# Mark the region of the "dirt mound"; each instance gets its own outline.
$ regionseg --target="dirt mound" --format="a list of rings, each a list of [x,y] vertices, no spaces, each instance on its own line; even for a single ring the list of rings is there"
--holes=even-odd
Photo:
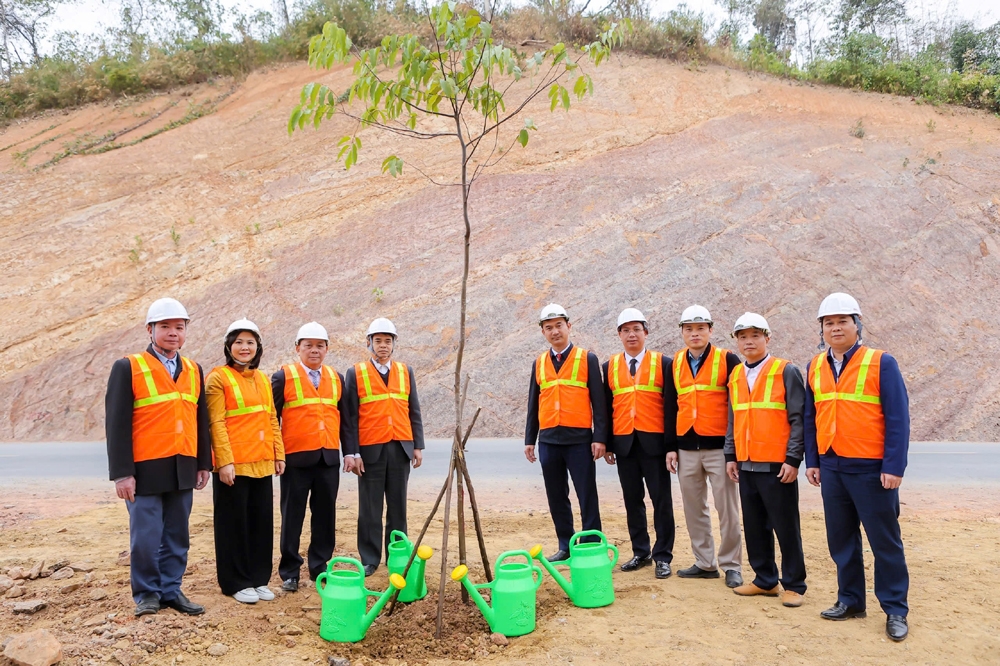
[[[915,439],[1000,439],[1000,378],[981,363],[1000,352],[1000,339],[990,333],[996,319],[1000,216],[1000,119],[967,110],[922,106],[905,99],[787,83],[715,67],[698,69],[625,56],[596,72],[596,93],[567,114],[530,109],[541,129],[527,149],[514,152],[475,189],[468,363],[472,404],[484,406],[477,435],[518,436],[523,432],[524,391],[530,360],[544,346],[533,320],[538,307],[553,299],[570,309],[578,342],[604,356],[618,349],[613,318],[623,306],[640,306],[652,321],[650,346],[670,352],[682,344],[673,322],[686,304],[705,303],[718,321],[715,343],[732,346],[724,331],[746,309],[763,313],[775,329],[775,351],[804,367],[819,342],[813,313],[824,294],[843,289],[858,295],[866,315],[866,339],[897,356],[911,390]],[[207,367],[222,362],[221,339],[228,321],[248,315],[263,328],[268,373],[291,358],[293,333],[304,320],[321,320],[333,336],[330,361],[341,369],[364,357],[363,331],[374,316],[392,316],[401,332],[399,358],[415,366],[430,435],[447,436],[451,419],[450,372],[457,340],[460,216],[454,192],[427,184],[412,168],[398,181],[380,174],[381,157],[394,152],[434,177],[448,177],[454,155],[445,144],[409,143],[368,130],[360,165],[346,173],[333,159],[336,139],[351,127],[341,118],[322,130],[288,137],[284,126],[302,83],[319,78],[335,89],[348,86],[344,69],[320,75],[299,65],[256,74],[212,106],[214,112],[125,148],[64,159],[34,172],[12,156],[37,143],[53,120],[45,117],[11,126],[0,137],[10,161],[0,180],[0,301],[5,316],[0,320],[0,439],[99,439],[103,434],[103,389],[112,360],[145,344],[140,320],[149,300],[169,293],[183,300],[194,316],[185,351]],[[121,107],[92,107],[69,113],[63,123],[93,137],[128,126]],[[218,99],[228,86],[192,92],[194,100]],[[168,103],[157,98],[136,103],[139,114]],[[28,167],[47,162],[43,146],[29,156]],[[861,120],[864,138],[851,134]]]

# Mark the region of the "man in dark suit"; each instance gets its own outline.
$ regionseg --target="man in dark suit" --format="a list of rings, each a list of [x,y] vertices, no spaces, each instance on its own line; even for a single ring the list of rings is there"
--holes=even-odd
[[[178,354],[185,340],[189,317],[183,306],[174,299],[166,298],[155,301],[147,311],[146,326],[151,342],[144,353],[131,355],[113,363],[106,394],[106,432],[110,479],[115,482],[117,496],[125,501],[129,515],[131,588],[138,616],[157,613],[161,608],[171,608],[188,615],[202,614],[205,608],[188,600],[180,589],[187,562],[189,543],[189,522],[194,490],[206,487],[212,466],[209,422],[202,367]]]
[[[572,479],[581,508],[583,530],[601,530],[601,523],[596,483],[595,461],[607,453],[603,440],[607,431],[607,407],[604,397],[600,362],[595,354],[574,346],[570,340],[571,325],[565,309],[555,303],[542,308],[539,323],[550,348],[533,363],[529,385],[525,439],[525,456],[530,463],[540,460],[549,507],[558,539],[559,550],[547,559],[553,562],[568,559],[570,540],[574,533],[574,521],[569,497],[568,476]]]
[[[648,331],[646,318],[638,309],[627,308],[619,315],[617,329],[625,351],[613,357],[603,365],[606,399],[612,427],[607,438],[610,446],[605,458],[609,464],[616,464],[624,498],[633,557],[621,566],[622,571],[634,571],[655,561],[655,577],[662,579],[670,576],[675,527],[671,494],[671,479],[666,463],[664,384],[670,380],[666,358],[660,353],[647,350],[645,345]],[[644,480],[654,507],[654,528],[656,540],[652,550],[647,529]]]
[[[355,365],[346,372],[342,412],[345,470],[359,475],[358,551],[367,577],[374,573],[382,559],[383,543],[388,553],[388,538],[393,530],[407,533],[407,487],[411,464],[414,469],[421,465],[424,446],[422,420],[413,371],[405,364],[391,360],[397,337],[396,327],[389,319],[379,318],[372,322],[367,332],[367,345],[372,355],[369,361]],[[384,533],[382,520],[383,506],[387,507]]]
[[[333,555],[336,541],[336,500],[338,495],[342,420],[340,413],[343,396],[343,379],[337,371],[324,364],[328,349],[329,339],[326,329],[317,322],[309,322],[298,329],[295,347],[300,362],[282,367],[271,377],[272,391],[276,413],[281,422],[286,465],[285,473],[280,477],[281,493],[280,499],[281,521],[279,574],[282,580],[282,589],[287,592],[297,591],[303,558],[298,554],[307,501],[311,512],[311,536],[307,553],[310,580],[315,581]]]

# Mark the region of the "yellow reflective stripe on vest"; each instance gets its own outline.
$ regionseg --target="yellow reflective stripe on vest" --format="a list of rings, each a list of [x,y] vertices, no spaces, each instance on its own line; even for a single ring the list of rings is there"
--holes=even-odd
[[[664,388],[655,386],[657,368],[660,364],[660,354],[657,352],[648,352],[650,356],[650,367],[649,378],[646,384],[642,385],[638,385],[632,384],[616,388],[612,390],[613,396],[639,391],[658,393],[662,393]],[[609,373],[610,377],[614,377],[614,383],[618,384],[618,375],[619,361],[624,358],[625,354],[618,354],[613,357],[613,368]]]
[[[746,403],[740,402],[737,381],[742,371],[743,364],[741,364],[734,369],[731,381],[733,381],[733,391],[731,391],[731,402],[733,411],[746,411],[750,409],[771,409],[782,410],[786,409],[786,403],[772,402],[773,385],[776,375],[781,365],[779,361],[774,361],[771,366],[767,374],[764,397],[763,401],[755,402],[751,401]],[[752,390],[748,387],[748,393],[752,394]]]
[[[681,370],[680,362],[687,362],[686,356],[688,350],[682,350],[675,359],[673,371],[674,377],[674,382],[678,395],[684,395],[693,391],[725,391],[728,389],[724,386],[719,386],[719,374],[721,362],[723,354],[720,349],[713,347],[712,370],[711,376],[709,384],[700,384],[695,380],[691,386],[680,388],[680,382]]]
[[[187,394],[177,391],[166,393],[159,393],[145,357],[141,354],[133,355],[143,375],[146,386],[151,396],[133,401],[133,408],[137,408],[180,399],[197,404],[198,399],[195,395],[197,388],[196,371],[193,363],[181,356],[182,366],[187,369],[190,377],[191,387],[191,393]]]
[[[359,399],[359,404],[364,404],[372,402],[393,399],[408,401],[409,396],[408,389],[408,373],[404,364],[398,362],[394,362],[404,392],[398,393],[389,393],[377,395],[372,395],[371,386],[368,371],[368,361],[361,365],[362,378],[365,389],[365,396]]]
[[[238,408],[233,410],[226,410],[225,417],[230,417],[265,411],[269,412],[268,406],[264,404],[247,407],[244,400],[238,381],[232,370],[228,367],[224,367],[223,369],[233,390],[234,396],[238,404]],[[260,397],[264,400],[264,396]]]
[[[873,349],[868,349],[863,356],[854,392],[852,393],[834,391],[829,393],[820,393],[822,363],[826,361],[825,355],[820,355],[813,365],[813,382],[814,402],[818,403],[831,400],[840,400],[873,404],[881,404],[880,396],[868,396],[863,394],[872,359],[877,351]]]
[[[556,385],[572,386],[586,388],[587,384],[578,380],[579,371],[581,360],[583,353],[581,348],[577,347],[574,351],[573,362],[573,368],[570,379],[561,379],[557,378],[550,381],[546,381],[545,374],[545,353],[539,358],[540,369],[539,375],[540,379],[540,391]]]
[[[305,398],[303,393],[300,375],[296,363],[288,366],[291,372],[292,379],[296,394],[296,400],[285,403],[284,409],[294,408],[305,405],[316,404],[321,404],[336,405],[338,401],[337,383],[330,370],[326,365],[322,366],[323,370],[331,380],[333,389],[333,398],[324,398],[320,397],[312,398]]]

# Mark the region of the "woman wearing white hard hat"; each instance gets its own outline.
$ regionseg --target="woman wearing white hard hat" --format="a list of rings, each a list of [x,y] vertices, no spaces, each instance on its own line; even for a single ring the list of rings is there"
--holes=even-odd
[[[273,531],[273,495],[272,474],[282,475],[285,468],[283,443],[269,383],[266,376],[258,369],[263,350],[259,328],[252,321],[241,319],[232,323],[227,330],[224,347],[226,364],[213,369],[205,380],[212,434],[215,471],[213,480],[214,524],[217,576],[221,591],[243,603],[272,600],[275,594],[267,587],[272,571]]]

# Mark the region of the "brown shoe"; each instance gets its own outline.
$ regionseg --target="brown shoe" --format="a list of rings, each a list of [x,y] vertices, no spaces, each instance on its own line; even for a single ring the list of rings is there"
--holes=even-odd
[[[784,590],[781,595],[782,604],[787,607],[800,607],[803,603],[803,595],[790,590]]]
[[[754,596],[761,595],[775,597],[779,595],[779,587],[777,586],[769,590],[766,590],[757,586],[753,583],[747,583],[733,589],[734,593],[741,596]]]

